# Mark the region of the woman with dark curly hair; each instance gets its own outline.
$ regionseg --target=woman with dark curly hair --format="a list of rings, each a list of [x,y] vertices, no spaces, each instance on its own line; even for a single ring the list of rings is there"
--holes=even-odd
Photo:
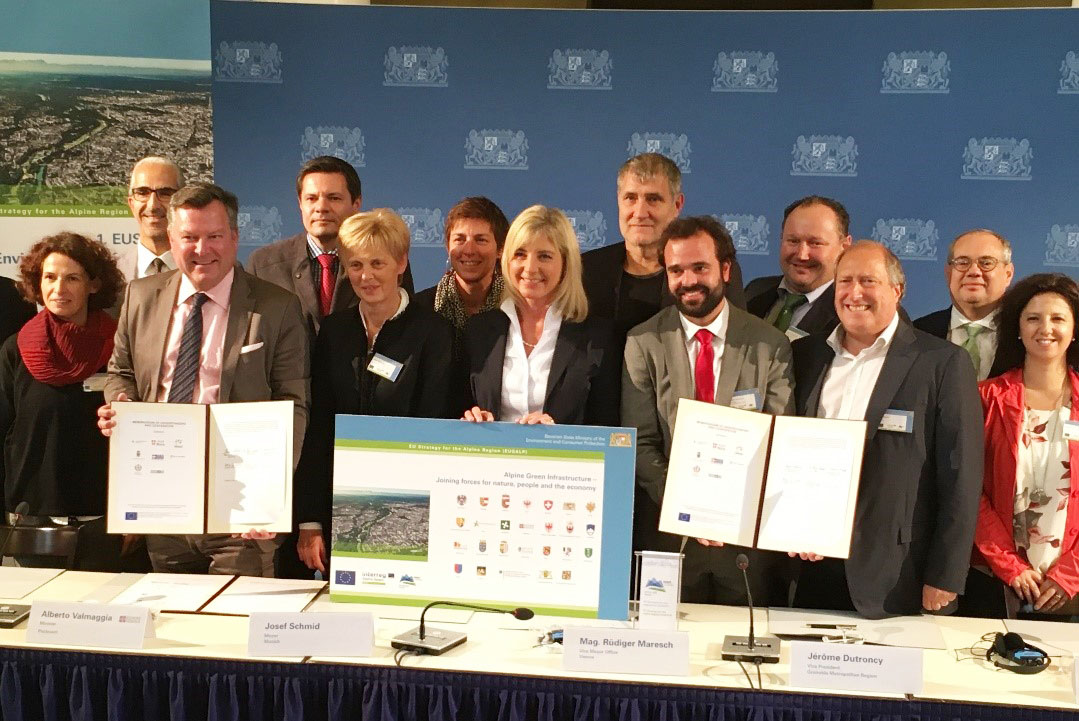
[[[121,536],[105,536],[107,468],[107,442],[97,429],[97,410],[103,403],[103,373],[112,351],[116,322],[103,310],[112,306],[125,284],[114,257],[102,244],[81,235],[65,232],[42,239],[25,254],[20,263],[19,290],[27,300],[45,307],[0,347],[0,436],[3,440],[4,509],[10,514],[24,501],[30,508],[21,525],[80,525],[76,564],[82,570],[113,570],[119,563]],[[20,563],[39,565],[47,562],[43,558],[19,558]]]
[[[973,565],[967,584],[967,605],[989,612],[977,615],[1003,616],[1005,608],[1002,602],[1014,592],[1027,613],[1076,615],[1079,611],[1079,452],[1079,376],[1079,346],[1076,342],[1076,321],[1079,316],[1079,285],[1066,275],[1047,273],[1026,277],[1005,295],[999,320],[997,365],[1008,370],[979,384],[985,416],[985,462],[983,489],[976,532]]]

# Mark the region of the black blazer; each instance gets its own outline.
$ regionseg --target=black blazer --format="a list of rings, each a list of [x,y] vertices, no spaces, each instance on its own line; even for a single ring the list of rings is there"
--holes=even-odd
[[[809,334],[830,334],[839,323],[835,308],[835,287],[833,283],[810,307],[803,318],[795,326]],[[783,275],[756,278],[746,288],[746,309],[752,314],[763,319],[768,313],[779,298],[778,288]]]
[[[617,341],[610,321],[589,315],[583,322],[576,323],[563,320],[558,334],[542,410],[560,424],[618,426],[620,416],[621,344]],[[503,368],[510,321],[502,310],[497,309],[474,316],[466,323],[463,342],[465,365],[468,375],[469,407],[476,405],[499,416],[501,403]]]
[[[847,584],[854,607],[867,618],[920,613],[923,584],[959,593],[964,590],[982,486],[983,454],[982,409],[972,364],[963,349],[917,330],[901,320],[866,410],[867,436],[857,500],[850,556],[845,563]],[[816,416],[823,382],[835,355],[824,336],[814,335],[793,342],[797,413],[804,416]],[[887,408],[914,412],[913,433],[877,430]]]
[[[452,394],[452,381],[456,374],[452,364],[453,329],[445,319],[410,302],[403,312],[383,325],[372,348],[368,349],[367,336],[358,306],[333,313],[323,319],[312,356],[312,402],[310,419],[296,475],[294,494],[294,523],[321,521],[324,532],[329,533],[332,497],[334,414],[443,418],[456,417],[460,397]],[[390,381],[366,370],[373,351],[403,364],[396,381]]]
[[[36,307],[22,298],[17,289],[15,282],[9,278],[0,276],[0,344],[23,327],[37,312]]]
[[[926,315],[914,321],[913,324],[917,329],[947,341],[950,328],[952,307],[949,307]],[[987,378],[993,378],[1011,369],[1003,360],[998,352],[994,357]],[[1000,345],[998,344],[997,348],[999,352]]]
[[[589,305],[589,314],[608,319],[615,319],[618,307],[626,251],[625,242],[621,242],[591,250],[582,255],[583,282]],[[738,262],[735,258],[732,263],[730,279],[726,289],[726,297],[733,305],[745,309],[745,296],[743,289],[742,273]],[[655,312],[675,303],[664,281],[661,296],[656,298]],[[647,317],[637,322],[643,322]]]

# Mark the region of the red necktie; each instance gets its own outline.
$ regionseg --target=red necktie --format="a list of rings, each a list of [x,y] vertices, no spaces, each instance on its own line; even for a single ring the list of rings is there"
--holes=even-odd
[[[695,396],[696,400],[710,403],[714,402],[715,382],[713,368],[714,351],[712,344],[713,332],[702,328],[694,336],[699,346],[695,369]]]
[[[334,255],[328,253],[324,253],[317,256],[317,260],[321,266],[321,272],[319,302],[320,315],[324,317],[329,314],[336,280],[333,270]]]

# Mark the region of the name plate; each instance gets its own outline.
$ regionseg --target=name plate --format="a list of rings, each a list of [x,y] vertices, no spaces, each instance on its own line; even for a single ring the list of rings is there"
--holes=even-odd
[[[815,643],[791,641],[790,684],[795,687],[908,694],[921,693],[923,686],[923,649],[913,648]]]
[[[143,606],[53,601],[34,601],[31,607],[26,636],[26,642],[52,645],[106,647],[126,649],[142,649],[146,638],[154,638],[154,630],[151,610]]]
[[[687,632],[610,628],[568,627],[564,629],[564,640],[563,669],[570,671],[579,671],[684,676],[689,675],[689,638]]]
[[[335,612],[315,613],[283,612],[252,612],[249,617],[248,654],[252,656],[316,656],[367,657],[372,655],[374,633],[372,613]]]

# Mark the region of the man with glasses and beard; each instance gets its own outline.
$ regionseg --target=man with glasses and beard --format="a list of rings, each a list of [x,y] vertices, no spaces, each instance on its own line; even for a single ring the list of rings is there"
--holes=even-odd
[[[772,414],[790,414],[794,409],[790,343],[782,332],[726,301],[725,295],[735,254],[733,242],[725,227],[708,215],[673,220],[659,239],[659,259],[665,270],[666,284],[676,303],[631,330],[627,338],[622,391],[622,424],[638,428],[637,459],[637,493],[641,500],[633,523],[636,549],[684,552],[682,601],[736,605],[745,603],[745,585],[734,561],[739,552],[749,555],[751,583],[761,605],[787,605],[791,563],[780,554],[715,543],[702,539],[687,539],[657,531],[678,401],[682,398],[763,411]]]

